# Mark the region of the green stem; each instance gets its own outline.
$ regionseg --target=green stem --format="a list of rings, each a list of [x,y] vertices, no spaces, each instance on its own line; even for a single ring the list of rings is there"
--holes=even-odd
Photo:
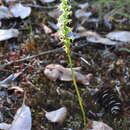
[[[86,127],[87,122],[88,122],[86,118],[86,115],[84,110],[82,98],[81,98],[79,90],[76,82],[76,78],[74,72],[72,64],[73,66],[72,61],[70,54],[68,52],[67,54],[68,58],[71,70],[72,74],[73,83],[76,91],[79,103],[82,114],[84,123],[84,127]]]
[[[61,0],[61,3],[59,7],[62,12],[62,14],[60,16],[58,20],[59,31],[60,39],[61,37],[61,42],[65,43],[64,44],[65,50],[67,54],[69,62],[71,69],[73,84],[75,88],[79,103],[82,114],[83,115],[84,127],[86,127],[87,122],[85,112],[84,110],[82,98],[81,99],[80,93],[78,89],[78,87],[76,82],[75,71],[74,73],[72,66],[73,68],[72,60],[70,54],[71,50],[70,46],[71,44],[72,38],[68,36],[68,33],[72,31],[72,30],[68,25],[70,24],[71,20],[70,18],[69,20],[69,18],[72,13],[71,8],[72,7],[68,4],[69,0]]]

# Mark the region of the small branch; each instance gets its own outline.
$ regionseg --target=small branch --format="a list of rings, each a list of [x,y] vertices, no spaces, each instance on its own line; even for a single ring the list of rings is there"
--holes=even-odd
[[[84,59],[86,58],[80,57],[81,60],[88,65],[91,66],[91,64],[86,60]]]
[[[33,8],[44,9],[54,9],[59,7],[57,6],[45,6],[37,5],[29,4],[25,4],[25,6],[28,6]]]
[[[42,52],[36,55],[31,55],[33,56],[28,57],[18,60],[11,62],[8,63],[0,66],[0,69],[3,69],[8,66],[19,63],[30,60],[37,57],[51,53],[62,52],[65,50],[62,48],[58,48],[56,49],[55,49],[47,51]]]
[[[25,90],[24,94],[22,106],[25,105],[25,102],[27,98],[26,92]]]

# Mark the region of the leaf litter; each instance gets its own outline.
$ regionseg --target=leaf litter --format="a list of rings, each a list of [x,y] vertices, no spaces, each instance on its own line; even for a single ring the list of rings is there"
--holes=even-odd
[[[43,3],[50,3],[56,1],[54,0],[39,0]]]
[[[54,123],[58,123],[62,125],[67,115],[67,108],[65,107],[61,107],[63,108],[60,108],[57,110],[49,112],[45,111],[45,117],[50,121]]]
[[[12,74],[10,75],[5,79],[1,81],[0,82],[0,86],[2,87],[6,87],[10,86],[13,81],[21,75],[21,72],[17,72],[19,73]]]
[[[69,68],[64,68],[63,66],[56,64],[49,64],[51,65],[47,65],[45,68],[44,73],[50,80],[56,81],[58,79],[64,81],[72,81],[72,76],[71,69]],[[85,85],[89,85],[89,83],[92,78],[92,74],[83,75],[79,72],[75,72],[77,71],[73,72],[75,73],[75,75],[77,82],[80,82]],[[79,70],[81,68],[72,68],[75,70]]]
[[[15,18],[20,17],[21,19],[25,19],[27,17],[31,14],[31,8],[30,7],[26,7],[24,6],[20,3],[15,3],[17,4],[12,5],[11,4],[9,8],[5,6],[0,6],[0,12],[1,14],[0,19],[7,19],[15,17]]]
[[[90,129],[87,130],[114,130],[112,128],[105,124],[106,123],[96,121],[92,121],[92,127],[91,125]]]
[[[82,130],[83,122],[81,118],[80,110],[73,86],[71,72],[64,51],[60,48],[63,44],[59,43],[59,38],[57,32],[57,18],[60,14],[59,10],[54,8],[50,9],[50,7],[54,7],[59,2],[55,1],[51,2],[51,1],[42,2],[22,1],[24,3],[14,2],[10,0],[6,2],[4,1],[1,6],[0,13],[1,11],[1,26],[2,30],[18,29],[19,35],[9,38],[3,38],[11,35],[2,35],[3,40],[1,40],[0,50],[1,66],[4,65],[3,70],[1,67],[0,77],[1,85],[0,102],[1,100],[0,107],[3,118],[3,122],[9,122],[8,124],[4,123],[0,125],[4,129],[11,126],[13,130],[15,129],[20,130],[24,122],[27,123],[27,130],[32,129],[37,130],[71,129]],[[122,47],[128,50],[130,49],[129,44],[129,30],[116,30],[112,27],[116,24],[111,22],[111,29],[102,22],[96,12],[96,8],[85,2],[81,4],[79,0],[75,3],[71,2],[73,9],[73,20],[72,18],[73,31],[71,34],[75,39],[72,45],[72,54],[71,54],[75,68],[73,68],[77,77],[78,85],[80,92],[82,96],[86,113],[89,114],[90,109],[95,117],[88,115],[88,117],[92,119],[93,125],[91,125],[91,129],[116,129],[120,130],[129,128],[128,105],[130,105],[129,101],[130,97],[129,80],[129,72],[130,74],[129,65],[129,55],[128,51],[119,51]],[[121,116],[122,116],[121,121],[113,121],[113,117],[111,117],[105,111],[101,110],[95,102],[94,96],[96,92],[100,90],[100,88],[105,86],[114,88],[116,92],[117,87],[123,102],[124,111]],[[15,123],[11,123],[13,117],[18,110],[28,111],[23,121],[20,116],[18,117]],[[26,105],[20,107],[23,92],[27,93]],[[14,11],[15,15],[9,10],[14,8],[20,11]],[[35,45],[27,41],[33,41],[37,44],[37,48]],[[12,46],[17,44],[18,48],[10,47],[8,46]],[[104,113],[98,118],[97,113]],[[47,110],[49,112],[44,113],[43,109]],[[30,11],[30,4],[34,5],[33,6]],[[57,127],[57,123],[58,121],[61,125]],[[12,51],[16,55],[11,55]],[[64,105],[66,109],[60,107]],[[26,71],[22,71],[27,67]],[[20,97],[17,93],[21,93]],[[67,116],[65,115],[67,110]],[[31,118],[31,112],[33,113]],[[56,51],[58,49],[61,51]],[[117,83],[118,80],[120,84]],[[31,125],[31,120],[33,121]],[[90,77],[89,74],[92,74]],[[92,79],[90,78],[93,75]],[[9,3],[13,2],[13,4]],[[98,119],[98,121],[94,118]]]
[[[0,41],[8,40],[9,39],[18,37],[19,33],[20,32],[16,29],[9,29],[3,30],[5,29],[0,29]]]
[[[24,105],[18,109],[14,117],[14,119],[12,123],[13,124],[0,123],[0,129],[7,130],[31,130],[32,125],[31,112],[29,107],[25,105]]]

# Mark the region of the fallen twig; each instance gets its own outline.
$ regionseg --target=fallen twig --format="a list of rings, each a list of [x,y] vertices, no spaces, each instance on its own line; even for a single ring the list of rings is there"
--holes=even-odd
[[[58,6],[45,6],[37,5],[29,4],[25,4],[25,5],[33,8],[46,9],[51,9],[58,8]]]
[[[63,48],[58,48],[56,49],[55,49],[47,51],[42,52],[36,55],[34,55],[21,59],[11,62],[8,63],[0,66],[0,69],[3,69],[8,66],[11,65],[19,63],[30,60],[37,57],[47,54],[52,53],[65,51],[64,50]]]

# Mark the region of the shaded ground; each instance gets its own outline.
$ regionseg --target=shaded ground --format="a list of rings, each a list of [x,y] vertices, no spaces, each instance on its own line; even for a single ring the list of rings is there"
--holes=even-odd
[[[32,113],[33,125],[32,130],[70,130],[69,129],[79,130],[83,129],[83,125],[82,116],[78,102],[73,84],[70,82],[64,82],[58,81],[54,82],[47,79],[44,74],[44,67],[49,64],[53,63],[57,63],[62,65],[66,67],[69,67],[67,58],[65,52],[61,52],[52,53],[34,58],[29,61],[27,61],[9,66],[8,66],[0,71],[0,75],[1,81],[10,74],[14,72],[20,71],[27,66],[28,66],[27,70],[19,77],[17,83],[15,84],[25,89],[27,96],[26,103],[31,107]],[[101,112],[99,106],[95,104],[93,93],[94,93],[96,88],[100,89],[103,86],[114,87],[118,85],[121,89],[120,91],[122,95],[123,99],[122,99],[124,108],[130,105],[130,53],[125,51],[119,51],[119,47],[106,46],[98,44],[96,45],[87,43],[84,38],[80,38],[74,41],[72,45],[72,57],[74,66],[78,67],[82,67],[82,73],[84,74],[93,73],[93,78],[89,86],[85,86],[78,84],[81,95],[83,99],[86,113],[90,110],[97,112]],[[4,20],[3,23],[2,28],[9,28],[13,27],[21,30],[21,33],[17,39],[12,39],[7,41],[1,42],[0,47],[0,53],[1,65],[7,62],[6,60],[10,61],[14,61],[26,57],[30,55],[34,55],[44,51],[51,50],[61,47],[62,45],[57,37],[56,31],[52,28],[52,32],[47,34],[44,29],[42,25],[48,25],[48,21],[56,23],[56,19],[54,19],[48,16],[49,9],[43,9],[33,8],[32,13],[30,17],[24,20],[16,19]],[[0,108],[2,115],[3,119],[0,119],[2,121],[11,122],[14,114],[19,107],[22,103],[22,95],[18,96],[17,94],[8,91],[8,95],[0,97],[1,102]],[[59,108],[62,106],[66,106],[68,110],[67,118],[62,126],[58,126],[58,124],[53,124],[48,121],[44,116],[44,109],[48,111],[54,110]],[[115,130],[129,130],[130,126],[130,119],[122,113],[121,118],[113,121],[111,117],[107,113],[102,119]],[[99,32],[102,30],[101,34],[108,32],[109,29],[103,25],[103,23],[98,24],[101,25],[96,29],[94,24],[90,23],[85,24],[86,29],[90,29],[95,30]],[[81,56],[82,57],[87,60],[90,65],[85,63],[81,60]],[[80,21],[75,21],[75,17],[73,20],[75,26],[77,26]],[[116,27],[116,23],[113,23],[114,27],[110,30],[114,30]],[[2,93],[6,91],[6,89],[1,89]],[[130,44],[125,47],[130,49]],[[127,23],[130,27],[129,19],[128,19]],[[93,89],[93,91],[89,91],[88,88]],[[88,28],[86,27],[90,24]]]

